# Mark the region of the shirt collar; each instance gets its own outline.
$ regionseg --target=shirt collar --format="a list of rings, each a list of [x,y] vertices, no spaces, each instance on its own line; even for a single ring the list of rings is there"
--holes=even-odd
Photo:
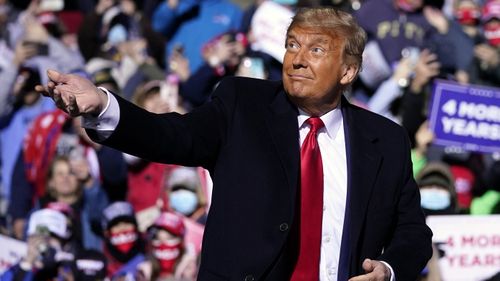
[[[330,138],[334,139],[340,127],[343,118],[342,117],[340,102],[337,107],[321,116],[320,118],[326,126],[319,131],[325,130]],[[306,126],[305,121],[311,116],[299,108],[299,112],[298,119],[299,130],[305,128]]]

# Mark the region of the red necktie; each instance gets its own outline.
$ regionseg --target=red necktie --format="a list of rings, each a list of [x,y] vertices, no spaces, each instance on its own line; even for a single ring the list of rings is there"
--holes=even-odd
[[[316,117],[312,117],[305,121],[310,125],[310,130],[303,143],[301,149],[301,160],[300,213],[300,228],[299,253],[298,260],[292,275],[291,281],[313,281],[319,279],[319,268],[321,241],[323,206],[323,168],[320,150],[316,137],[318,132],[324,125],[320,118]]]

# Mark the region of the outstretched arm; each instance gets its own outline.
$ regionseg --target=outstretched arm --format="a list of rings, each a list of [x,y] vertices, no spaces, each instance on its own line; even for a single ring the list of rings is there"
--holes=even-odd
[[[87,134],[95,141],[122,151],[151,161],[209,168],[214,164],[220,145],[225,133],[225,126],[227,122],[227,106],[234,107],[235,97],[234,83],[221,83],[217,90],[216,98],[211,102],[185,115],[175,113],[161,114],[155,114],[142,109],[119,97],[111,94],[106,94],[104,90],[97,88],[87,79],[74,75],[61,74],[55,71],[48,71],[49,81],[47,87],[37,86],[36,90],[52,98],[57,106],[72,116],[84,116],[84,123],[89,120],[97,120],[96,126],[92,127],[87,126]],[[103,126],[106,122],[109,111],[114,108],[118,109],[117,123],[109,127]],[[104,128],[104,135],[100,128]]]

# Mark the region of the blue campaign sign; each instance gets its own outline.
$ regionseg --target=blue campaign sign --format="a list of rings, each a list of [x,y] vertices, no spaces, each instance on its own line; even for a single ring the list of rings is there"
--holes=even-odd
[[[474,85],[465,85],[443,80],[437,80],[434,85],[433,95],[430,106],[430,113],[429,117],[430,129],[435,133],[435,138],[434,143],[439,145],[460,147],[467,150],[489,153],[494,152],[500,152],[500,88],[493,88]]]

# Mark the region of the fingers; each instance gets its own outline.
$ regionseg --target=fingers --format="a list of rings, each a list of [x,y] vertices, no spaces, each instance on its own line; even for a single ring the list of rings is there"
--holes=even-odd
[[[68,104],[66,108],[69,114],[74,117],[80,115],[80,112],[76,101],[76,97],[75,96],[71,94],[68,98]]]
[[[69,114],[70,116],[75,117],[80,115],[80,110],[79,110],[75,95],[61,89],[62,86],[58,86],[58,87],[54,89],[52,97],[57,107]]]
[[[367,271],[368,273],[373,271],[375,267],[375,261],[373,261],[370,259],[365,259],[363,262],[362,266],[366,273]]]
[[[42,85],[36,85],[35,87],[35,91],[40,94],[42,94],[42,95],[47,97],[51,97],[51,96],[48,91],[48,89],[47,89]]]
[[[363,275],[356,276],[348,280],[351,281],[382,281],[389,280],[390,278],[390,272],[386,266],[382,263],[379,261],[369,259],[365,259],[362,265],[363,268],[367,273]]]
[[[49,70],[48,69],[47,74],[50,80],[57,84],[62,83],[66,83],[69,81],[70,77],[69,75],[63,74],[54,70]]]
[[[59,89],[54,89],[52,92],[52,99],[53,99],[56,106],[60,109],[66,112],[67,112],[66,108],[66,104],[63,99],[62,96],[61,91],[57,90]]]

